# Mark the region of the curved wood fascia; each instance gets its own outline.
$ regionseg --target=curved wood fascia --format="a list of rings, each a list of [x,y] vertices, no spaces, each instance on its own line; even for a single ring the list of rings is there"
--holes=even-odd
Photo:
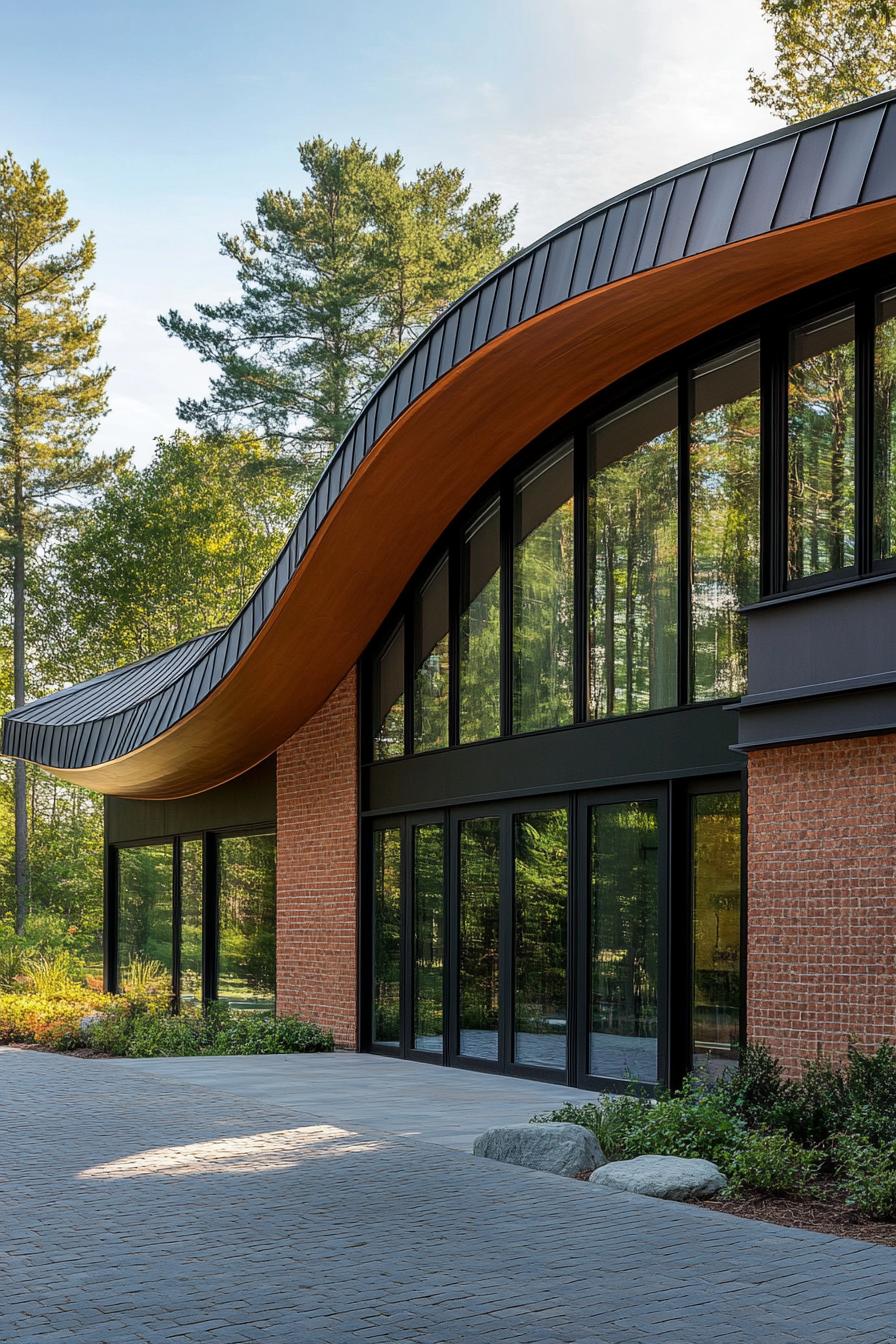
[[[471,497],[522,448],[580,403],[656,357],[764,304],[853,267],[896,253],[896,200],[886,199],[721,247],[627,277],[568,300],[499,335],[439,379],[390,425],[336,498],[272,612],[232,671],[189,713],[161,735],[131,753],[85,769],[48,769],[59,777],[111,794],[144,798],[176,798],[224,783],[264,759],[310,718],[361,655],[425,554]]]

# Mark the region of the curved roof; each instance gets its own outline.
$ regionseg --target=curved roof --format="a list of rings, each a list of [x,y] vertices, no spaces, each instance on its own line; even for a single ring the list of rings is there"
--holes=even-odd
[[[352,665],[427,549],[463,502],[511,453],[583,398],[650,357],[757,304],[864,261],[896,251],[896,98],[895,91],[696,161],[593,208],[513,257],[446,310],[403,356],[375,392],[326,467],[279,557],[231,624],[159,655],[38,700],[4,716],[2,750],[104,791],[144,797],[169,797],[200,790],[239,773],[269,753],[315,710]],[[377,576],[339,544],[335,516],[356,495],[341,535],[365,509]],[[503,394],[503,419],[519,418],[517,435],[489,423],[487,407]],[[413,496],[427,522],[419,530],[404,513],[415,461],[419,470]],[[401,531],[400,559],[384,543],[390,519]],[[337,584],[354,589],[354,610],[337,599]],[[479,396],[479,436],[465,423]],[[538,406],[523,406],[532,379],[538,383]],[[481,371],[483,353],[494,365],[490,380]],[[316,606],[306,590],[315,582],[322,595]],[[391,454],[391,470],[372,469]]]

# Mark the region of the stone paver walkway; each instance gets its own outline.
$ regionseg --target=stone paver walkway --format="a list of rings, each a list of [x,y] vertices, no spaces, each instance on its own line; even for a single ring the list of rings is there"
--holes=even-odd
[[[585,1184],[489,1163],[453,1149],[371,1130],[345,1128],[289,1107],[222,1094],[137,1068],[0,1049],[0,1341],[116,1344],[208,1341],[313,1344],[461,1344],[780,1344],[791,1340],[814,1344],[892,1344],[896,1337],[896,1252],[867,1244],[738,1220],[709,1210],[602,1192]]]

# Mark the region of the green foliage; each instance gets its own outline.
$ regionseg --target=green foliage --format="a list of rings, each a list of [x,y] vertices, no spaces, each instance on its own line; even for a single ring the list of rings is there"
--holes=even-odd
[[[877,1144],[855,1134],[842,1136],[837,1146],[837,1162],[843,1181],[847,1202],[857,1213],[874,1220],[885,1221],[896,1221],[896,1142]]]
[[[133,1000],[145,1000],[150,998],[163,996],[169,989],[169,977],[162,963],[156,960],[133,957],[121,973],[121,985],[126,995]]]
[[[121,1000],[85,1033],[86,1042],[97,1051],[130,1058],[177,1056],[301,1053],[333,1050],[332,1034],[294,1016],[279,1017],[267,1012],[232,1013],[222,1004],[210,1005],[206,1011],[186,1011],[173,1015],[145,1001]]]
[[[48,999],[70,996],[73,987],[80,993],[83,987],[79,982],[84,969],[67,952],[58,952],[52,955],[40,955],[26,962],[26,975],[31,988],[35,994]]]
[[[20,1043],[37,1044],[57,1050],[70,1050],[84,1044],[80,1023],[85,1015],[107,1009],[112,1002],[111,998],[70,983],[62,994],[52,997],[26,991],[0,993],[0,1044]]]
[[[775,43],[775,70],[769,77],[750,70],[748,76],[750,99],[754,104],[769,108],[787,122],[812,117],[896,85],[896,7],[888,0],[762,0],[762,14],[772,27]]]
[[[382,155],[356,140],[342,147],[319,137],[300,143],[297,153],[307,182],[300,196],[286,190],[266,190],[258,200],[255,220],[243,224],[240,236],[219,234],[221,253],[236,265],[241,297],[218,304],[197,304],[195,319],[170,311],[160,324],[218,370],[206,400],[181,402],[180,415],[204,431],[246,427],[292,450],[296,478],[303,493],[309,491],[325,459],[342,438],[362,403],[399,354],[444,306],[502,260],[514,227],[515,209],[501,214],[499,197],[493,194],[473,203],[462,172],[439,164],[403,181],[404,162],[399,152]]]
[[[808,1194],[821,1162],[821,1155],[805,1148],[788,1135],[780,1132],[752,1131],[742,1136],[727,1164],[730,1194],[754,1193],[771,1196],[804,1196]]]
[[[608,1160],[624,1160],[648,1153],[710,1160],[726,1173],[745,1132],[743,1122],[730,1113],[719,1097],[694,1078],[688,1078],[677,1095],[662,1095],[655,1103],[645,1096],[626,1095],[606,1098],[603,1102],[578,1106],[567,1104],[552,1112],[535,1117],[533,1122],[565,1121],[584,1125],[595,1133]]]
[[[252,436],[195,438],[179,431],[167,439],[158,438],[153,458],[143,469],[124,470],[73,523],[66,538],[46,563],[42,574],[44,597],[38,614],[43,640],[57,669],[60,660],[71,678],[87,677],[124,662],[141,659],[228,622],[249,597],[280,548],[295,515],[295,490],[277,469],[278,456]]]

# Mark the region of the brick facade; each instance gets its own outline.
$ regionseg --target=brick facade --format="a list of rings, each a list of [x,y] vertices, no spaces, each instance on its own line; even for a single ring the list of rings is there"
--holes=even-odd
[[[337,1046],[357,1047],[356,929],[357,923],[357,677],[354,668],[314,717],[279,749],[277,756],[278,873],[277,878],[277,1000],[280,1011],[299,1013],[333,1030]]]
[[[851,1037],[866,1047],[896,1037],[896,734],[760,750],[749,755],[748,898],[748,1033],[751,1040],[765,1042],[791,1072],[818,1050],[841,1057]]]

